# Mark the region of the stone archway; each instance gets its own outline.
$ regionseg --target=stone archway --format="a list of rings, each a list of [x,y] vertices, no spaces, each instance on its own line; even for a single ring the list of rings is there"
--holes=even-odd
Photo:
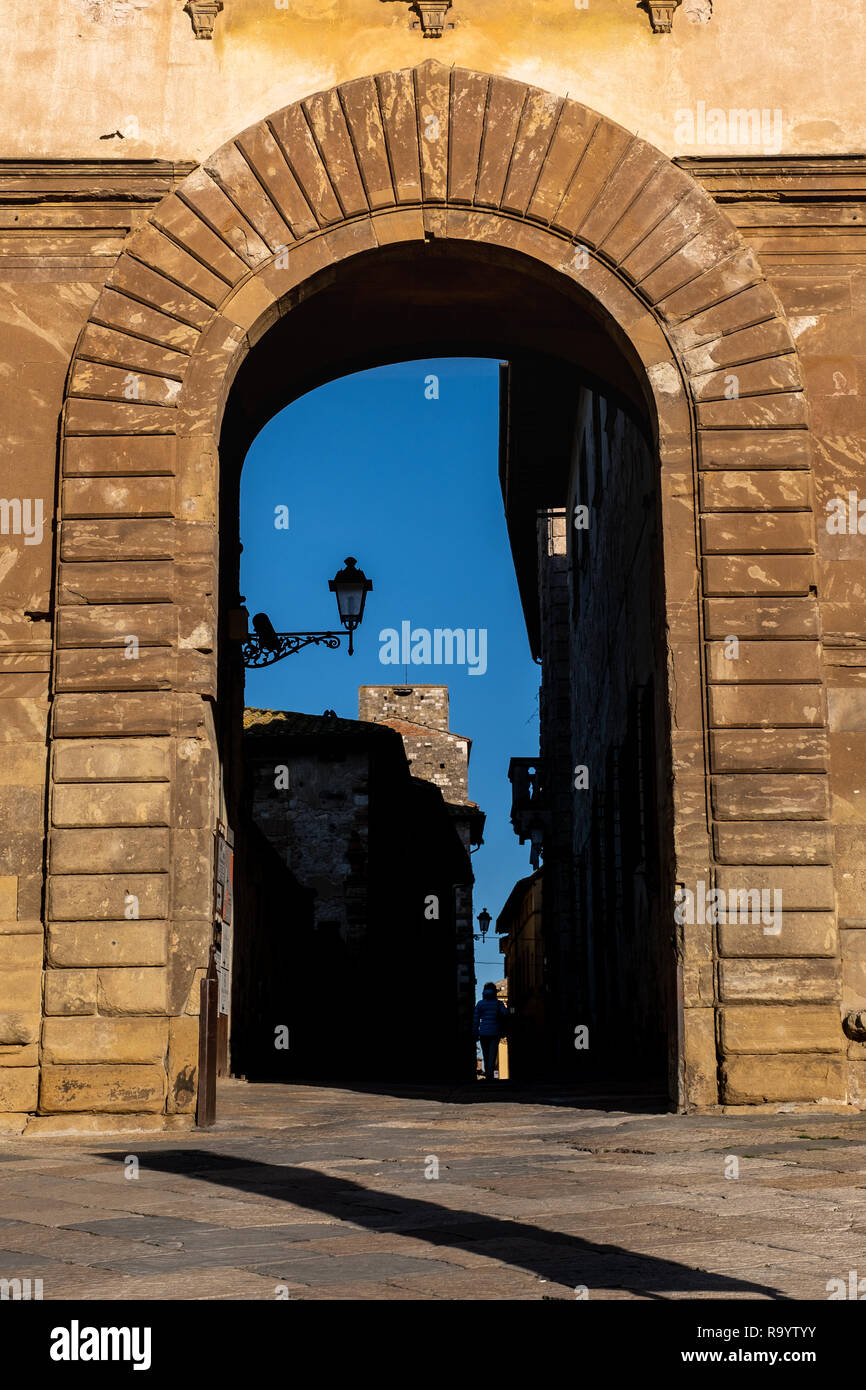
[[[707,922],[684,926],[678,939],[680,1106],[795,1098],[798,1058],[772,1060],[755,1091],[752,1057],[730,1046],[732,1027],[753,1027],[737,1005],[777,1001],[771,976],[794,968],[826,975],[835,965],[834,915],[811,866],[829,864],[824,703],[814,582],[808,420],[792,337],[754,256],[710,198],[656,149],[577,103],[508,79],[431,64],[350,82],[279,111],[229,142],[170,194],[128,242],[81,335],[71,368],[63,419],[53,694],[46,995],[73,1005],[45,1009],[41,1110],[191,1111],[198,1036],[195,981],[207,958],[219,783],[211,707],[216,695],[218,435],[226,394],[243,357],[318,271],[375,248],[434,237],[492,244],[534,260],[572,279],[615,324],[624,350],[640,366],[657,427],[665,556],[677,882],[758,885],[772,863],[795,897],[781,937]],[[838,1056],[815,1044],[818,1094],[841,1097],[844,1042],[840,1027]],[[100,1012],[76,1017],[75,991],[94,991]],[[723,648],[730,632],[742,639],[735,680]]]

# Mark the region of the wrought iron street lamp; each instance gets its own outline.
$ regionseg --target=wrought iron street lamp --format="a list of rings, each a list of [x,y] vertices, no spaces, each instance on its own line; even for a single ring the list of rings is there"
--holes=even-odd
[[[309,645],[321,645],[331,648],[338,648],[345,633],[333,631],[278,633],[266,613],[258,613],[251,618],[254,634],[243,641],[242,650],[245,667],[262,668],[273,664]],[[359,568],[354,557],[347,557],[344,567],[329,583],[329,588],[336,595],[340,619],[349,636],[348,651],[351,656],[354,652],[353,641],[354,631],[362,621],[367,593],[372,590],[373,584]]]
[[[478,920],[482,942],[484,942],[491,923],[491,915],[485,907],[478,915]]]
[[[336,595],[340,619],[349,634],[349,655],[353,654],[353,634],[355,629],[362,621],[367,593],[372,589],[372,582],[366,578],[362,570],[358,570],[356,558],[349,556],[344,563],[345,567],[329,583],[329,588]]]

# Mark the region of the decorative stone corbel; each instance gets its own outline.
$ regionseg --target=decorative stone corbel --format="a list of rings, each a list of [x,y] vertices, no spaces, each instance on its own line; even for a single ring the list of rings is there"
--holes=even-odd
[[[447,11],[451,8],[452,0],[414,0],[412,7],[419,16],[420,26],[424,38],[440,38],[446,28],[454,26],[446,23],[445,18]],[[420,27],[417,22],[414,27]]]
[[[672,32],[674,14],[682,0],[640,0],[640,4],[649,14],[653,32],[659,34]]]
[[[222,11],[224,7],[223,0],[187,0],[183,11],[189,14],[196,39],[212,40],[216,15]]]

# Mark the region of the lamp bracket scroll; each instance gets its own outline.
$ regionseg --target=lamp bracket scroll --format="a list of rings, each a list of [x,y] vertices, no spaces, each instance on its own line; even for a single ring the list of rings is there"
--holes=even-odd
[[[248,668],[263,668],[273,664],[309,645],[320,645],[334,649],[339,647],[345,633],[329,632],[311,632],[307,633],[276,633],[269,639],[258,634],[248,637],[242,644],[243,665]]]

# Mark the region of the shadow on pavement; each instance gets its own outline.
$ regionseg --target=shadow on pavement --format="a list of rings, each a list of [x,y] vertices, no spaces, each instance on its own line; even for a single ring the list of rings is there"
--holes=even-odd
[[[668,1293],[727,1296],[762,1295],[769,1299],[787,1299],[787,1295],[771,1286],[696,1269],[678,1262],[633,1252],[618,1246],[601,1244],[513,1219],[488,1217],[469,1210],[450,1209],[428,1201],[367,1188],[356,1182],[304,1168],[273,1165],[195,1149],[139,1151],[140,1168],[177,1174],[294,1204],[378,1233],[418,1238],[430,1244],[476,1252],[555,1283],[572,1287],[583,1285],[590,1289],[617,1289],[649,1297],[662,1297]],[[123,1163],[123,1154],[108,1152],[99,1156]]]

